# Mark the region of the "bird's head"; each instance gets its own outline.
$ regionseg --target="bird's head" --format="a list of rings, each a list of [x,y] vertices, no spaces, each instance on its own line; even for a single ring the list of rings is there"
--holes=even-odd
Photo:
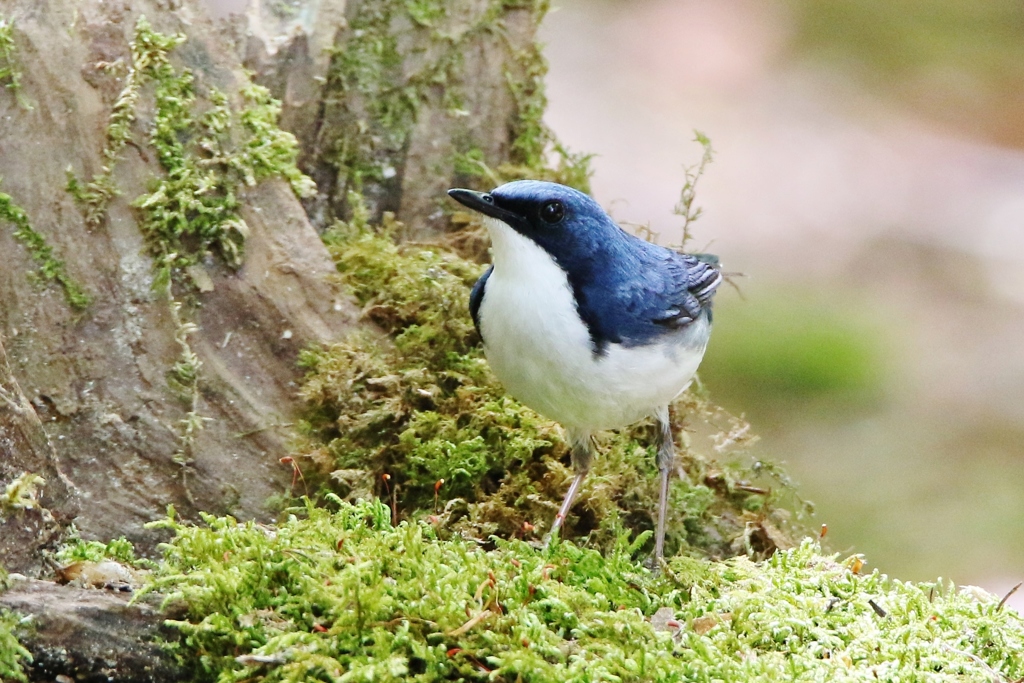
[[[564,264],[588,257],[620,240],[624,233],[594,200],[587,195],[569,187],[555,183],[535,180],[521,180],[504,184],[488,193],[462,189],[451,189],[448,193],[453,199],[491,219],[485,222],[491,234],[497,258],[506,241],[502,236],[508,228],[529,239]]]

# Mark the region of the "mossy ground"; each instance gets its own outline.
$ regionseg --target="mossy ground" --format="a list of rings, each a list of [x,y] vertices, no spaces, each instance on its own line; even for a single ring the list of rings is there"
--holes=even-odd
[[[391,524],[391,511],[380,500],[350,505],[338,500],[334,511],[311,506],[296,510],[275,528],[209,516],[200,527],[169,520],[158,523],[175,533],[146,591],[160,591],[187,616],[170,623],[183,634],[177,649],[195,668],[196,680],[239,681],[750,681],[1014,681],[1024,675],[1024,620],[989,594],[942,583],[911,584],[861,572],[861,558],[840,561],[809,541],[757,564],[743,557],[717,563],[678,556],[654,573],[641,566],[640,540],[621,533],[604,552],[563,541],[542,550],[520,540],[499,541],[491,551],[463,537],[443,538],[428,521]]]

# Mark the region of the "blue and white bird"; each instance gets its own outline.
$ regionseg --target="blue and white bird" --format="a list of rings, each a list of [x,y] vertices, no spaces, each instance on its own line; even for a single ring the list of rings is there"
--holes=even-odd
[[[660,494],[654,555],[663,557],[669,475],[675,456],[667,406],[689,385],[703,357],[711,329],[711,302],[723,276],[713,264],[651,243],[625,232],[588,195],[556,183],[525,180],[507,183],[486,194],[465,189],[448,190],[451,198],[482,214],[492,242],[492,264],[475,285],[469,298],[472,318],[482,338],[487,361],[508,392],[529,407],[562,424],[568,436],[575,475],[551,529],[552,534],[561,526],[591,465],[594,450],[592,435],[599,430],[621,428],[651,415],[658,422],[657,461],[660,477]]]

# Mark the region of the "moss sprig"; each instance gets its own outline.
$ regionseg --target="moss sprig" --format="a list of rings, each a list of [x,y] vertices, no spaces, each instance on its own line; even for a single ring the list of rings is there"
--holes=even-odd
[[[691,226],[702,214],[702,208],[695,204],[697,184],[714,158],[714,151],[710,139],[703,133],[699,131],[694,131],[695,135],[694,141],[700,145],[703,151],[700,161],[696,164],[684,167],[685,180],[681,191],[679,200],[674,208],[674,213],[683,218],[682,233],[680,249],[684,248],[691,239]]]
[[[179,347],[179,357],[168,374],[168,384],[177,391],[186,405],[187,411],[176,425],[179,447],[173,457],[175,462],[180,465],[183,488],[191,503],[191,495],[187,477],[194,459],[194,446],[199,433],[211,418],[205,417],[200,413],[200,402],[201,398],[200,383],[202,362],[190,345],[189,338],[198,328],[194,323],[188,322],[181,315],[182,303],[173,299],[170,280],[167,289],[171,315],[175,330],[175,340]]]
[[[23,208],[17,205],[9,194],[0,192],[0,220],[11,223],[14,227],[13,235],[26,249],[39,268],[33,275],[43,282],[55,282],[61,286],[66,301],[73,309],[82,310],[88,307],[92,301],[91,295],[68,274],[65,262],[55,255],[53,246],[48,243],[45,237],[32,226],[27,213]]]
[[[22,92],[21,80],[22,76],[21,66],[16,55],[16,47],[14,39],[14,22],[0,15],[0,83],[14,95],[20,107],[25,110],[29,110],[33,108]]]
[[[28,681],[24,667],[33,661],[31,654],[19,641],[15,633],[19,626],[21,619],[14,613],[4,610],[0,610],[0,680],[26,682]]]
[[[169,59],[169,53],[186,40],[184,34],[162,34],[155,31],[145,17],[140,17],[136,23],[134,37],[130,44],[130,60],[124,80],[124,85],[112,107],[106,130],[105,143],[101,156],[101,170],[85,183],[80,182],[70,167],[67,171],[67,190],[81,206],[86,223],[91,228],[97,227],[105,220],[108,203],[120,193],[113,178],[114,167],[132,136],[132,127],[136,119],[138,103],[143,85],[152,80],[164,81],[173,76],[174,71]]]

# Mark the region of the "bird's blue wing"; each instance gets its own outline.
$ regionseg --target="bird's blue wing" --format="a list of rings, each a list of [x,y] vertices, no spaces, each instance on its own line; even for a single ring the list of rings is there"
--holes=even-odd
[[[474,285],[470,293],[469,302],[470,313],[475,327],[480,334],[479,310],[482,302],[487,281],[494,269],[492,264],[477,281]]]
[[[629,268],[615,268],[615,275],[606,274],[587,283],[574,283],[579,313],[589,329],[596,353],[601,354],[609,342],[631,346],[645,344],[656,338],[688,326],[704,313],[710,316],[712,296],[722,280],[719,268],[707,261],[650,244],[649,248],[635,246],[629,258]]]

